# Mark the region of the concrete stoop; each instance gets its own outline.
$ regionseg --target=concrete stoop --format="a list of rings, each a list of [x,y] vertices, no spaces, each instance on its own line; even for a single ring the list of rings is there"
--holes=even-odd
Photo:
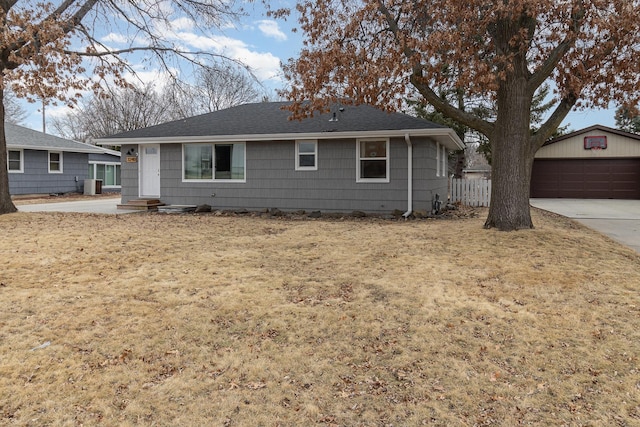
[[[122,204],[118,204],[117,207],[119,209],[136,210],[147,211],[153,211],[157,210],[161,206],[166,206],[158,199],[134,199]]]

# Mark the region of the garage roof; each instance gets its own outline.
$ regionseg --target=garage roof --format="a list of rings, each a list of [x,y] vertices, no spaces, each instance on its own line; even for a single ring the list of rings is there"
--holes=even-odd
[[[588,133],[594,131],[599,131],[606,132],[629,138],[634,139],[640,141],[640,135],[638,134],[626,132],[619,129],[612,128],[597,124],[590,127],[579,130],[566,134],[553,138],[544,143],[543,146],[547,146],[573,137],[584,133]]]

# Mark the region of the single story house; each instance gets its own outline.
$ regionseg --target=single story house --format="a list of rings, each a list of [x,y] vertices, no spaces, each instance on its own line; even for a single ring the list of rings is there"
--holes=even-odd
[[[388,113],[366,105],[336,107],[335,111],[299,121],[291,120],[283,102],[247,104],[198,116],[119,134],[99,140],[99,144],[120,145],[123,154],[122,173],[122,204],[136,199],[155,198],[172,205],[210,205],[217,209],[238,209],[257,210],[267,208],[294,210],[346,212],[357,210],[374,213],[388,213],[392,211],[430,210],[436,194],[445,200],[447,193],[447,151],[462,149],[463,144],[452,129],[404,114]]]
[[[104,179],[109,182],[106,175],[102,178],[100,171],[109,167],[113,174],[119,176],[119,166],[120,160],[119,153],[99,147],[62,138],[37,131],[21,126],[5,122],[5,129],[8,155],[7,166],[9,174],[9,190],[12,195],[83,192],[84,180],[88,178]],[[118,189],[117,182],[113,179],[111,188]],[[94,176],[90,175],[92,164],[94,169]]]
[[[490,164],[479,164],[472,167],[468,167],[463,169],[463,179],[469,179],[467,180],[478,179],[491,179],[491,172],[492,172]]]
[[[99,153],[90,153],[88,160],[88,179],[102,180],[102,190],[106,192],[119,192],[121,188],[121,152],[102,147],[98,147],[103,152]]]
[[[640,199],[640,135],[626,132],[600,125],[596,125],[549,140],[536,154],[533,166],[531,182],[531,198],[573,198],[596,199]]]

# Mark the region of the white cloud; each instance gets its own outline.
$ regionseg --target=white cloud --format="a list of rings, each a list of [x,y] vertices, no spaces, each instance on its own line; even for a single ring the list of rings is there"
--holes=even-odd
[[[193,20],[190,19],[185,17],[181,17],[170,22],[170,28],[176,31],[189,31],[193,29],[195,25],[193,21]]]
[[[101,41],[105,43],[107,42],[118,43],[124,44],[127,43],[127,39],[124,35],[113,33],[111,33],[101,38]]]
[[[287,40],[287,35],[280,29],[277,21],[271,20],[262,20],[257,22],[259,30],[266,36],[273,38],[280,41],[284,41]]]
[[[167,71],[159,69],[147,70],[145,66],[137,65],[132,67],[135,73],[127,72],[123,76],[126,80],[137,86],[141,86],[152,85],[154,88],[159,89],[167,85],[171,81],[170,73]],[[171,72],[177,73],[178,70],[172,69]]]
[[[224,36],[212,36],[208,37],[202,36],[192,33],[180,33],[175,36],[178,37],[180,42],[193,48],[223,56],[239,61],[248,66],[260,80],[279,80],[280,70],[280,59],[271,53],[267,52],[258,52],[253,50],[244,41]]]

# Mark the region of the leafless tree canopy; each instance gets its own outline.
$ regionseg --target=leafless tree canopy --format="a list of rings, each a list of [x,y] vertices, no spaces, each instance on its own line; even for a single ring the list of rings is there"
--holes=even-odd
[[[15,95],[11,90],[7,90],[4,94],[5,121],[14,124],[19,124],[23,122],[26,118],[28,114],[26,110],[22,106]]]
[[[259,85],[251,75],[241,68],[224,64],[218,67],[203,68],[197,73],[195,82],[188,84],[181,82],[172,81],[165,86],[149,84],[112,89],[107,96],[96,96],[82,101],[65,116],[54,119],[52,123],[58,134],[70,139],[86,142],[90,142],[94,139],[188,117],[259,100],[261,93]]]
[[[167,107],[169,103],[165,101],[164,97],[153,89],[152,85],[114,89],[109,96],[97,96],[81,101],[79,105],[65,116],[53,120],[53,125],[57,132],[64,137],[78,141],[89,142],[94,138],[154,125],[174,118]]]
[[[2,36],[0,40],[0,166],[7,162],[6,142],[3,124],[5,119],[4,90],[10,86],[18,97],[24,97],[33,101],[57,99],[71,105],[75,104],[82,91],[91,90],[100,94],[106,81],[124,88],[130,86],[125,73],[136,72],[128,61],[131,54],[144,55],[147,65],[162,69],[176,77],[183,63],[199,66],[221,58],[214,53],[202,51],[189,51],[179,46],[171,36],[174,22],[188,23],[192,31],[205,33],[210,29],[235,20],[243,11],[233,0],[59,0],[37,2],[32,0],[0,1],[0,16],[2,20]],[[0,214],[15,211],[8,189],[8,174],[5,167],[0,167]],[[109,33],[118,35],[122,48],[114,49],[101,37]]]
[[[194,89],[198,96],[198,100],[201,104],[201,109],[205,111],[216,111],[245,103],[257,101],[260,97],[260,92],[256,86],[252,77],[245,71],[233,65],[225,64],[220,66],[203,68],[199,70]]]

